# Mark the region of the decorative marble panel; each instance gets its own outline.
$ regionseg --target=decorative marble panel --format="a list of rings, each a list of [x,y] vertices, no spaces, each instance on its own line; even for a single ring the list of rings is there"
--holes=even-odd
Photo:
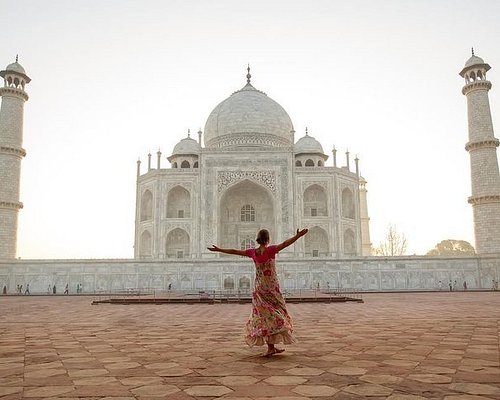
[[[267,187],[274,193],[276,192],[276,177],[274,171],[218,171],[217,180],[217,186],[219,194],[228,187],[237,182],[247,179],[263,184]]]

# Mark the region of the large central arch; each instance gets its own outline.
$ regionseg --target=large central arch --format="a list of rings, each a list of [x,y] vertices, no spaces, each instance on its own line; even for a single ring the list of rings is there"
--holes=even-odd
[[[219,208],[219,221],[218,232],[220,247],[240,248],[247,239],[254,240],[259,229],[268,229],[272,238],[275,237],[276,229],[274,199],[270,192],[264,187],[249,180],[245,179],[227,189],[221,196]]]

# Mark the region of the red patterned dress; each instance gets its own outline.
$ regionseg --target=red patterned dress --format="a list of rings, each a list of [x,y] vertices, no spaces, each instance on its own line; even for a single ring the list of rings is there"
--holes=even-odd
[[[278,252],[277,245],[272,245],[265,248],[264,252],[260,255],[256,254],[256,249],[247,249],[245,253],[249,257],[253,259],[256,268],[255,287],[252,298],[252,313],[246,325],[246,341],[249,346],[280,343],[289,344],[295,342],[293,335],[293,326],[291,318],[287,311],[285,301],[281,293],[277,276],[275,262],[275,256]]]

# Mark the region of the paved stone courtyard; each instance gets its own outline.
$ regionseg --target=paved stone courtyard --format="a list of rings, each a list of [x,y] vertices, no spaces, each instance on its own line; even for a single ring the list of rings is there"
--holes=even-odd
[[[260,399],[271,398],[280,400],[329,399],[445,399],[449,400],[500,399],[500,292],[437,292],[439,293],[369,294],[364,296],[365,303],[289,304],[289,310],[294,318],[298,343],[288,347],[283,354],[267,358],[260,357],[263,348],[248,348],[243,341],[243,326],[250,311],[249,304],[184,305],[91,305],[92,297],[62,296],[0,296],[0,396],[3,400],[25,398],[78,399],[147,399],[152,398],[185,399]]]

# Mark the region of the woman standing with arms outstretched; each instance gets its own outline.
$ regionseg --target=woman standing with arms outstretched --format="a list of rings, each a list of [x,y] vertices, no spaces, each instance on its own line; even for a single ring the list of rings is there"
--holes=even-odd
[[[307,229],[298,230],[294,236],[277,245],[269,245],[270,237],[268,230],[263,229],[258,232],[257,238],[258,248],[242,250],[234,249],[223,249],[214,245],[207,250],[249,257],[253,259],[256,269],[255,286],[252,298],[252,313],[246,325],[246,342],[250,346],[267,344],[268,348],[264,356],[269,356],[285,351],[274,346],[279,343],[288,344],[294,343],[292,320],[287,311],[285,301],[281,293],[276,271],[275,257],[278,252],[289,246],[307,233]]]

